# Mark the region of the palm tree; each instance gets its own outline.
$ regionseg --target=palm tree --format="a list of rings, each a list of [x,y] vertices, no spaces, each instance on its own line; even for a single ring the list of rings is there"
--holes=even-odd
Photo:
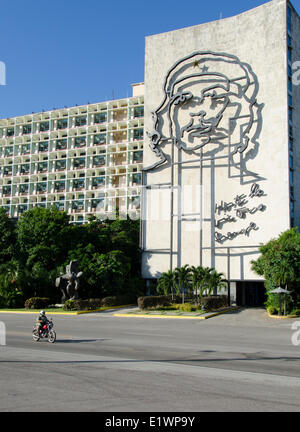
[[[185,289],[189,287],[190,286],[190,282],[191,270],[190,268],[187,264],[182,267],[174,269],[175,276],[175,280],[177,288],[178,291],[182,293],[182,303],[184,303],[184,299]]]
[[[201,276],[200,286],[199,297],[202,297],[205,291],[208,290],[210,278],[211,278],[211,272],[215,271],[214,270],[213,268],[207,267],[202,267]]]
[[[158,280],[157,289],[157,290],[160,294],[161,292],[165,295],[169,295],[171,292],[172,296],[172,301],[174,297],[174,285],[175,281],[174,280],[174,276],[175,276],[171,269],[167,272],[163,272]]]
[[[213,294],[212,293],[216,295],[218,290],[218,288],[227,288],[226,280],[223,278],[224,274],[223,273],[219,273],[215,270],[213,270],[210,274],[210,275],[207,279],[208,296],[209,295]]]
[[[195,296],[198,300],[198,295],[200,298],[200,291],[201,285],[203,281],[204,273],[204,269],[202,266],[194,267],[196,266],[191,266],[191,283],[192,289],[195,294]],[[199,289],[199,294],[198,292]]]

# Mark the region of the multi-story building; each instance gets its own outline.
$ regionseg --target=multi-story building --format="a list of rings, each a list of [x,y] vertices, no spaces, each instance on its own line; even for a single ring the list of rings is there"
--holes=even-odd
[[[6,208],[10,217],[18,218],[23,212],[36,206],[47,207],[56,206],[70,215],[70,221],[74,223],[84,223],[91,214],[99,218],[114,217],[117,210],[122,215],[128,215],[133,218],[139,217],[140,199],[141,171],[143,158],[143,117],[144,107],[143,84],[133,84],[133,97],[118,100],[114,100],[26,115],[0,120],[0,206]]]
[[[252,270],[251,261],[258,258],[260,245],[269,241],[292,226],[300,226],[300,92],[299,71],[300,49],[300,18],[288,0],[274,0],[236,16],[152,36],[146,37],[145,82],[145,103],[144,198],[141,246],[143,250],[143,276],[150,281],[156,279],[163,272],[186,265],[214,267],[228,279],[229,295],[240,304],[262,304],[264,297],[263,281]]]

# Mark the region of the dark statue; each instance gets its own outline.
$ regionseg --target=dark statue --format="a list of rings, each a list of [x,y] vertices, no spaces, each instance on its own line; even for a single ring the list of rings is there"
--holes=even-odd
[[[70,300],[78,299],[79,282],[79,278],[82,274],[82,272],[78,272],[78,261],[71,261],[66,267],[66,274],[60,276],[56,279],[55,283],[56,287],[60,289],[63,295],[61,301],[63,304],[67,299],[68,296]]]

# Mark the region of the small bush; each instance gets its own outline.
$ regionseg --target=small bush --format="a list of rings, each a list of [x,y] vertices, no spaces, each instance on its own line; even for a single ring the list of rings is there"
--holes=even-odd
[[[105,307],[116,306],[120,306],[129,304],[137,302],[129,295],[120,295],[118,296],[112,296],[106,297],[101,300],[101,306]]]
[[[141,310],[154,308],[168,306],[170,305],[170,297],[168,296],[148,296],[144,297],[139,297],[138,300],[138,306]]]
[[[267,309],[270,315],[274,315],[278,313],[277,309],[273,306],[272,305],[267,308]]]
[[[290,315],[293,315],[300,316],[300,309],[293,309],[290,313]]]
[[[50,301],[50,299],[48,298],[37,297],[33,297],[28,299],[25,301],[24,307],[28,309],[41,309],[45,308],[49,305]]]
[[[88,310],[92,310],[97,309],[101,307],[101,299],[85,299],[87,300],[79,299],[73,299],[75,300],[68,299],[70,300],[66,300],[64,306],[63,305],[63,310],[69,311],[74,310],[82,310],[80,311]]]
[[[212,296],[202,297],[201,300],[201,305],[204,309],[209,311],[211,310],[215,310],[221,308],[226,307],[228,303],[228,299],[226,295],[222,295],[218,296]]]
[[[185,304],[180,304],[176,305],[178,310],[185,312],[191,312],[196,310],[196,307],[192,305],[189,303],[183,303]]]

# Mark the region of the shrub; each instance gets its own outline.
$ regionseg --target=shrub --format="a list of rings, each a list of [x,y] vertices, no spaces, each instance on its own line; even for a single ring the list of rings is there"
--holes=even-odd
[[[117,296],[112,296],[106,297],[101,300],[101,305],[104,307],[116,306],[120,306],[129,304],[137,302],[135,301],[131,295],[121,295]]]
[[[147,296],[145,297],[139,297],[138,300],[138,305],[139,309],[143,310],[144,309],[148,309],[166,306],[170,306],[170,296]]]
[[[25,302],[24,307],[28,309],[41,309],[45,308],[49,305],[50,301],[50,299],[45,297],[34,297],[27,299]]]
[[[300,309],[293,309],[290,313],[290,315],[293,315],[300,316]]]
[[[274,306],[270,305],[267,309],[270,315],[274,315],[278,312],[277,310]]]
[[[63,308],[63,310],[91,310],[97,309],[101,307],[101,300],[99,299],[85,299],[87,300],[80,299],[76,299],[72,300],[70,299],[65,301]]]
[[[194,306],[189,303],[185,303],[183,304],[179,304],[177,305],[177,309],[184,312],[191,312],[195,310],[196,309],[195,306]]]
[[[206,310],[215,310],[224,307],[226,307],[228,302],[228,299],[226,295],[221,295],[219,296],[209,296],[205,297],[205,296],[201,298],[201,306]]]

